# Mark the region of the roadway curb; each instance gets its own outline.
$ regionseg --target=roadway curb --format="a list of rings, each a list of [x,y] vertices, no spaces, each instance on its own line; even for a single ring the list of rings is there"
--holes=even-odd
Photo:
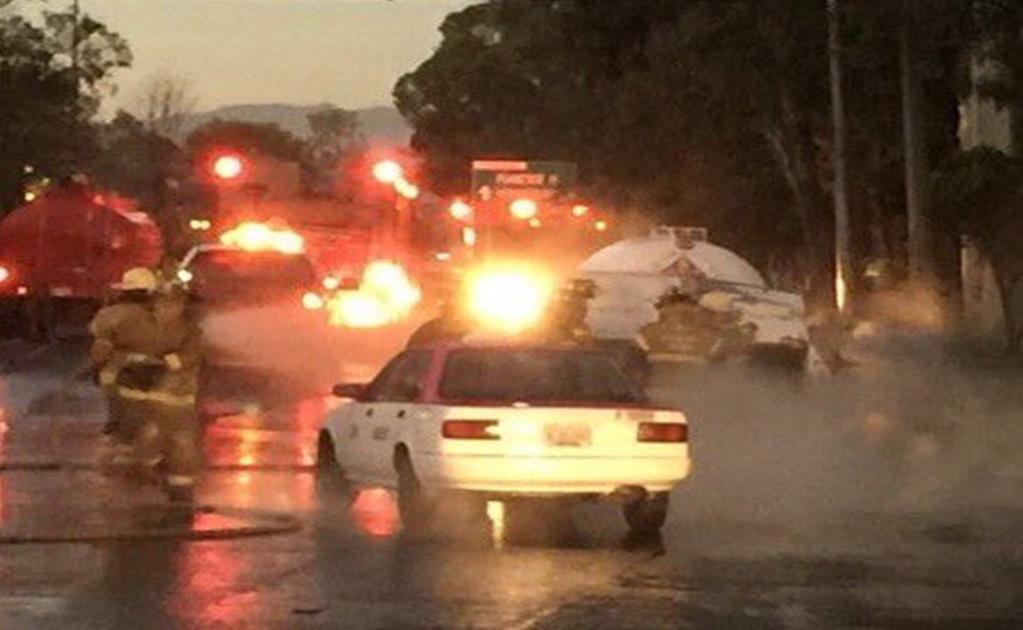
[[[170,514],[177,510],[181,510],[175,515],[183,521],[165,527],[128,529],[124,531],[91,533],[87,532],[42,534],[30,533],[0,534],[0,546],[7,545],[95,543],[168,540],[197,541],[223,540],[286,534],[299,531],[303,526],[298,519],[287,515],[235,510],[222,511],[210,506],[190,508],[175,508],[162,504],[137,506]],[[250,521],[240,525],[197,530],[191,529],[192,521],[185,518],[210,514],[230,515],[233,511],[239,521]]]
[[[0,462],[0,474],[7,472],[43,472],[66,471],[100,471],[101,465],[90,462],[65,462],[54,460],[45,460],[41,461],[26,461]],[[256,464],[249,465],[235,464],[216,464],[203,467],[203,472],[315,472],[316,465]]]

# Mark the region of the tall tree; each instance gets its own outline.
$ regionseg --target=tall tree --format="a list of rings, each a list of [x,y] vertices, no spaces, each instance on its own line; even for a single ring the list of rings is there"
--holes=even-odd
[[[797,262],[810,277],[812,297],[823,304],[832,304],[834,227],[831,199],[834,174],[829,106],[826,3],[821,0],[691,0],[675,2],[602,2],[594,0],[491,0],[450,15],[441,28],[444,40],[433,56],[396,84],[395,102],[414,127],[413,146],[426,155],[426,172],[439,192],[463,191],[471,158],[510,156],[578,161],[587,191],[615,205],[635,206],[670,221],[710,226],[717,240],[735,246],[761,264],[780,259]],[[850,209],[854,273],[868,254],[904,255],[905,222],[900,136],[897,5],[885,0],[847,2],[841,35],[846,51]],[[954,28],[963,0],[919,0],[934,10],[921,12],[922,122],[925,151],[932,165],[956,147],[956,97],[959,56]]]
[[[185,77],[165,72],[158,72],[147,78],[143,85],[137,108],[139,115],[150,130],[173,140],[179,141],[185,118],[194,111],[198,101],[190,81]]]
[[[104,92],[111,89],[110,80],[114,71],[131,63],[131,54],[126,41],[103,24],[86,15],[79,15],[69,12],[46,12],[40,25],[16,14],[0,18],[0,147],[0,209],[6,209],[18,202],[25,175],[25,166],[31,166],[38,173],[60,176],[75,170],[93,149],[95,138],[87,122],[96,112]]]
[[[191,156],[202,156],[214,150],[231,150],[239,152],[254,152],[288,161],[302,162],[305,144],[297,137],[275,124],[214,119],[192,131],[185,142]]]
[[[306,143],[307,160],[310,170],[310,188],[320,194],[336,194],[344,162],[351,160],[364,149],[364,140],[360,132],[358,113],[341,108],[333,107],[310,113],[307,118],[311,133]]]

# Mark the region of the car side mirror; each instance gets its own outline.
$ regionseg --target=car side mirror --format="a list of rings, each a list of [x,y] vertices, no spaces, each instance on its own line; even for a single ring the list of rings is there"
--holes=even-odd
[[[364,384],[337,384],[332,389],[333,395],[342,398],[359,399],[366,392],[367,386]]]

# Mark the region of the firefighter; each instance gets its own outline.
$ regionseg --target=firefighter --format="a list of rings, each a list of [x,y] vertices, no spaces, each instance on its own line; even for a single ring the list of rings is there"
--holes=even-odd
[[[592,334],[586,322],[589,300],[595,296],[595,289],[593,281],[576,279],[572,281],[561,289],[555,302],[550,310],[546,324],[546,332],[553,340],[578,343],[586,343],[592,339]]]
[[[738,353],[753,333],[748,327],[739,325],[738,316],[719,300],[711,299],[711,294],[705,294],[699,299],[688,291],[675,289],[665,294],[656,304],[659,319],[642,327],[636,339],[637,344],[646,351],[652,362],[703,363],[722,360]]]
[[[126,272],[117,288],[120,292],[116,302],[100,310],[93,319],[89,327],[93,340],[90,350],[90,357],[98,373],[98,383],[105,396],[108,406],[108,418],[103,432],[113,438],[117,449],[113,460],[124,462],[132,439],[130,417],[137,416],[137,406],[118,395],[119,381],[126,366],[141,364],[151,360],[155,351],[152,332],[154,323],[151,302],[157,283],[156,275],[146,268],[135,268]]]
[[[201,356],[201,338],[198,326],[193,323],[186,310],[186,296],[173,290],[154,299],[153,314],[157,351],[164,368],[151,388],[142,390],[122,389],[121,395],[139,401],[145,413],[134,439],[135,454],[141,466],[146,467],[147,475],[161,483],[171,502],[191,503],[196,478],[200,465],[196,404]],[[162,478],[157,478],[156,471],[159,465]]]

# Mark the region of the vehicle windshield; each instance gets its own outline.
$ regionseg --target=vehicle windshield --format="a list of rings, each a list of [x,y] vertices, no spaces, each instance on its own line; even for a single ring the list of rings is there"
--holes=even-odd
[[[310,262],[305,256],[267,252],[253,252],[226,250],[213,250],[199,253],[188,268],[194,275],[194,282],[203,293],[218,293],[224,295],[234,295],[255,293],[266,294],[282,294],[305,290],[316,283],[315,273]]]
[[[440,385],[440,396],[444,401],[458,402],[510,404],[516,402],[535,404],[574,403],[601,404],[644,404],[646,398],[607,355],[593,351],[536,349],[464,349],[451,352],[446,361]]]

